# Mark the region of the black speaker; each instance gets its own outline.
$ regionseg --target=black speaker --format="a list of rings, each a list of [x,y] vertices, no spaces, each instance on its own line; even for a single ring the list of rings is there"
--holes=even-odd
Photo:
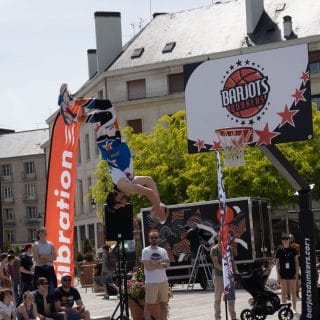
[[[120,239],[125,240],[133,240],[133,208],[131,203],[129,203],[125,206],[117,209],[111,210],[105,204],[105,223],[106,241],[115,241],[119,239],[119,235],[121,235]]]

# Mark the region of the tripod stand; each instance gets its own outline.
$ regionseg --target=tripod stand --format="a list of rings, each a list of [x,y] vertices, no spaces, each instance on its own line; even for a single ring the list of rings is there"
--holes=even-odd
[[[119,292],[119,302],[114,311],[111,317],[111,320],[129,320],[128,296],[127,283],[127,262],[125,253],[124,240],[122,234],[118,234],[117,241],[117,276]],[[118,317],[114,318],[117,312],[120,308],[120,313]],[[121,285],[123,280],[123,286]]]

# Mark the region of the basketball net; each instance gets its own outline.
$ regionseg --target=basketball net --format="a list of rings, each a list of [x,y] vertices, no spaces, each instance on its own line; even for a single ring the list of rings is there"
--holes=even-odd
[[[224,167],[228,167],[243,166],[245,165],[244,150],[245,146],[252,141],[252,135],[253,131],[251,127],[233,127],[229,128],[222,128],[215,130],[220,142],[222,147],[224,150]]]

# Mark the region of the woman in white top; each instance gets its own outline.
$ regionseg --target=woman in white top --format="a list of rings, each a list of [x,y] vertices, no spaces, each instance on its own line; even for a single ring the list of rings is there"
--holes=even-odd
[[[51,242],[47,240],[47,229],[44,227],[40,227],[37,231],[37,236],[38,240],[33,244],[33,257],[35,264],[34,281],[35,285],[37,280],[40,277],[44,277],[48,279],[49,283],[49,293],[53,293],[53,289],[57,287],[57,280],[53,264],[53,262],[56,258],[56,251],[54,246]]]
[[[16,313],[13,301],[13,296],[12,291],[8,289],[3,289],[5,290],[0,291],[0,319],[7,320],[16,319]]]

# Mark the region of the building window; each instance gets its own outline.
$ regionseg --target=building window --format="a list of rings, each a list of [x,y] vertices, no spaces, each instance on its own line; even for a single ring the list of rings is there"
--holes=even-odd
[[[36,232],[37,228],[29,228],[28,231],[28,242],[34,242],[36,238]]]
[[[129,120],[127,121],[127,125],[131,127],[133,129],[133,133],[138,134],[138,133],[142,133],[142,119],[132,119],[134,120]]]
[[[26,194],[26,198],[29,199],[34,199],[36,196],[36,185],[34,184],[26,184],[25,186]]]
[[[103,99],[103,90],[99,90],[98,93],[98,99]]]
[[[35,171],[34,162],[25,162],[24,165],[24,171],[26,176],[33,175],[34,175]]]
[[[27,217],[28,221],[32,221],[40,219],[39,218],[39,216],[37,211],[37,207],[28,207],[26,208],[27,212]]]
[[[168,89],[170,95],[172,93],[184,91],[184,77],[183,73],[179,73],[175,74],[172,74],[168,75]]]
[[[86,155],[86,159],[89,160],[90,160],[90,143],[89,134],[86,134],[85,137],[85,141]]]
[[[3,209],[3,213],[4,221],[7,222],[14,222],[15,218],[14,216],[14,212],[12,208],[5,208],[7,209]]]
[[[311,99],[312,103],[315,103],[318,111],[319,109],[320,111],[320,95],[315,95],[317,96],[312,96]]]
[[[77,182],[78,191],[79,207],[79,213],[82,214],[84,212],[83,207],[83,185],[82,180],[77,180],[78,184]]]
[[[145,79],[141,79],[139,80],[127,81],[128,100],[132,100],[145,98],[146,96],[146,84]]]
[[[8,178],[12,176],[12,171],[11,164],[4,164],[6,165],[2,165],[2,176],[6,178]]]
[[[90,242],[94,248],[95,246],[95,235],[94,224],[89,224],[88,227],[88,235]]]
[[[80,139],[78,142],[78,164],[81,164],[81,148]]]
[[[77,226],[75,226],[74,229],[74,250],[76,253],[79,252],[78,245],[78,239]]]
[[[11,243],[11,244],[15,242],[15,235],[13,230],[5,230],[4,235],[4,241]]]
[[[320,72],[320,61],[318,61],[310,63],[309,67],[310,69],[310,73],[312,74]]]
[[[80,225],[82,226],[79,226],[80,246],[80,248],[81,246],[80,251],[83,251],[84,243],[85,237],[86,239],[85,225]]]
[[[7,186],[3,187],[3,195],[4,199],[12,199],[13,197],[12,187],[10,186]]]

